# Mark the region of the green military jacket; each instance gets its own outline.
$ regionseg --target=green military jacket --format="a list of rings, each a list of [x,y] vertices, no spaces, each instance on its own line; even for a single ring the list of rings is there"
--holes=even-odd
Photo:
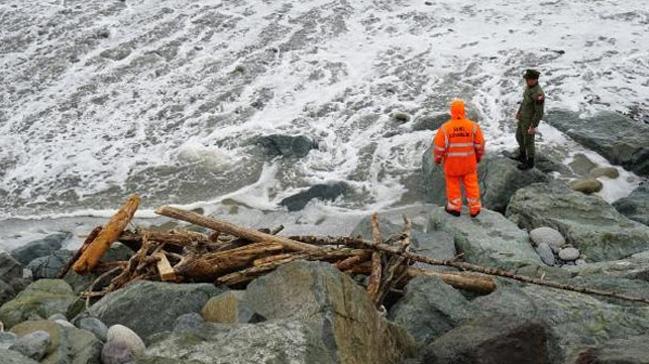
[[[537,128],[544,114],[545,94],[538,84],[533,87],[526,87],[523,96],[523,100],[519,108],[519,121],[525,125],[530,125]]]

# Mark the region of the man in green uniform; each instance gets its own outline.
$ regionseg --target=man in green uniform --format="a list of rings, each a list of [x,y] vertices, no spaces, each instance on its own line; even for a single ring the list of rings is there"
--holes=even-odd
[[[516,137],[519,147],[519,153],[516,159],[521,162],[518,166],[519,169],[526,170],[534,167],[535,149],[535,136],[539,124],[544,114],[545,95],[538,83],[540,72],[532,69],[527,69],[523,77],[526,81],[526,87],[523,94],[523,99],[516,115],[518,121],[517,126]]]

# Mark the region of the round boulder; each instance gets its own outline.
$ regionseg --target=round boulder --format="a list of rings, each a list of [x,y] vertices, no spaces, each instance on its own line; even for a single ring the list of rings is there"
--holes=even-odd
[[[566,243],[565,239],[559,231],[553,228],[549,227],[540,227],[530,231],[530,238],[534,243],[535,245],[539,246],[543,244],[547,244],[556,254]]]
[[[619,177],[619,171],[614,167],[595,167],[597,168],[593,168],[590,172],[590,176],[593,178],[603,177],[607,177],[613,179],[615,179]]]
[[[553,251],[551,247],[546,243],[540,243],[536,248],[536,250],[541,259],[546,265],[550,266],[554,266],[555,264],[555,259]]]
[[[582,179],[576,180],[570,183],[570,186],[573,190],[587,194],[595,193],[601,191],[604,185],[598,180],[594,178],[586,178]]]
[[[559,256],[562,260],[567,261],[574,261],[578,259],[580,255],[580,253],[578,249],[571,247],[567,247],[569,248],[564,248],[559,251]]]
[[[121,346],[117,344],[124,344],[132,354],[136,357],[141,356],[144,352],[146,348],[144,343],[142,339],[132,330],[122,325],[114,325],[109,328],[107,334],[107,344]]]

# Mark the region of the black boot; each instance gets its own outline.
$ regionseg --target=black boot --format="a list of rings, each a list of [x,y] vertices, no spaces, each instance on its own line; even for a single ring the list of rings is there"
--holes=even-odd
[[[518,169],[521,170],[528,170],[534,168],[534,158],[527,158],[524,162],[518,165]]]
[[[460,211],[451,210],[447,207],[445,207],[445,210],[447,213],[456,217],[459,217],[461,215]]]

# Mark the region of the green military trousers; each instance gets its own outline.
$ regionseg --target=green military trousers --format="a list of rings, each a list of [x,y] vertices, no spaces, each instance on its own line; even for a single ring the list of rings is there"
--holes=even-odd
[[[518,143],[520,155],[526,158],[530,159],[534,159],[535,155],[535,134],[529,134],[528,130],[532,123],[524,121],[518,121],[516,133],[516,139]]]

